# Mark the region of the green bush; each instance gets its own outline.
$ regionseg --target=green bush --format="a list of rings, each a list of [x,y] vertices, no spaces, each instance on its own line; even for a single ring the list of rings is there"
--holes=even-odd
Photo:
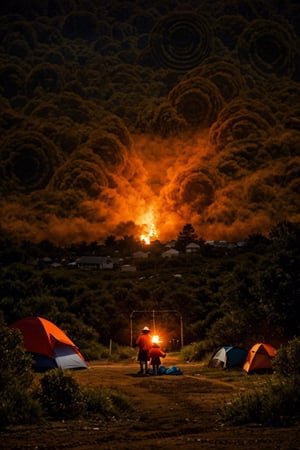
[[[53,369],[45,374],[41,380],[41,392],[39,397],[44,409],[50,418],[57,419],[71,419],[81,416],[98,415],[108,419],[113,417],[117,417],[126,412],[131,410],[129,404],[123,395],[108,389],[98,388],[87,388],[81,387],[75,379],[70,375],[65,373],[60,369]]]
[[[123,361],[128,359],[132,359],[136,357],[136,350],[128,346],[121,346],[115,343],[114,342],[112,346],[112,350],[111,354],[108,354],[108,359],[112,361]]]
[[[2,393],[0,405],[0,420],[1,426],[15,425],[26,424],[33,424],[42,420],[42,409],[40,404],[38,400],[34,398],[31,393],[25,390],[19,389],[14,389],[10,390],[8,389],[3,393]]]
[[[1,363],[0,374],[0,426],[34,423],[41,420],[42,416],[42,410],[38,401],[32,396],[31,387],[34,375],[31,369],[32,363],[32,358],[24,352],[22,336],[19,330],[7,328],[0,319],[0,359]]]
[[[78,417],[85,412],[85,403],[83,393],[77,381],[70,375],[64,373],[63,370],[58,368],[59,369],[53,369],[46,373],[41,380],[41,386],[42,390],[40,396],[41,403],[44,409],[51,418],[58,419],[65,419]]]
[[[80,347],[82,353],[87,361],[106,359],[108,355],[109,351],[109,349],[102,344],[96,342],[90,341],[88,348],[87,346],[83,347]]]
[[[289,341],[286,345],[282,345],[278,350],[272,362],[272,366],[276,375],[296,380],[300,379],[300,337],[296,337]]]
[[[30,355],[26,354],[23,345],[23,339],[20,331],[16,329],[10,329],[0,324],[0,359],[1,363],[0,378],[0,393],[8,389],[13,389],[21,386],[23,390],[28,388],[31,384],[34,376],[32,369],[32,359]]]
[[[271,382],[266,383],[260,390],[255,390],[247,393],[239,394],[232,402],[225,406],[221,412],[222,419],[226,422],[234,424],[257,423],[266,425],[279,426],[290,425],[299,419],[300,415],[300,387],[289,380],[277,379],[273,377]]]
[[[196,342],[183,347],[180,352],[180,357],[185,361],[193,362],[200,361],[207,357],[208,353],[211,352],[211,346],[210,342],[206,341],[202,341],[200,342]]]

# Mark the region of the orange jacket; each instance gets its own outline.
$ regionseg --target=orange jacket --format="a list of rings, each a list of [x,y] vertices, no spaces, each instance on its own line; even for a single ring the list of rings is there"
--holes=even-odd
[[[139,336],[138,337],[136,341],[136,346],[138,346],[140,351],[149,351],[152,345],[152,339],[150,335],[148,334],[143,334]]]

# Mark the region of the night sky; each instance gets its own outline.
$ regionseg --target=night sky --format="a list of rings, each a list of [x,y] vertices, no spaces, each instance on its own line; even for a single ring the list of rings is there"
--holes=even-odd
[[[241,240],[254,233],[267,234],[271,227],[282,221],[300,222],[300,63],[299,6],[297,1],[227,1],[197,0],[193,1],[153,0],[128,1],[50,0],[11,0],[0,5],[0,185],[1,231],[16,238],[37,241],[48,239],[59,245],[73,242],[103,240],[110,235],[118,236],[147,234],[154,223],[161,241],[174,238],[186,223],[191,223],[202,239]]]

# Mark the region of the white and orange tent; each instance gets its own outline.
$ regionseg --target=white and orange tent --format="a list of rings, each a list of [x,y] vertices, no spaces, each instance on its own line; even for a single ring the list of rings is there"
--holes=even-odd
[[[37,371],[44,371],[53,368],[61,367],[63,370],[70,369],[84,369],[88,367],[83,355],[72,341],[61,329],[51,322],[44,318],[38,317],[26,317],[12,324],[10,328],[19,329],[23,337],[24,347],[27,353],[31,353],[34,359],[33,369]]]
[[[267,371],[272,370],[272,359],[276,353],[276,349],[272,345],[264,343],[257,343],[252,346],[247,355],[243,368],[247,373],[256,372]]]

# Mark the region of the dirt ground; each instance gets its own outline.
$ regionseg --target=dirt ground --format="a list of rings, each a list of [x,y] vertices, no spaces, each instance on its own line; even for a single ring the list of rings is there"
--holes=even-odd
[[[219,414],[220,407],[230,400],[234,394],[241,390],[243,385],[233,380],[223,381],[217,378],[202,374],[200,365],[195,364],[181,363],[175,358],[169,358],[166,366],[175,365],[183,371],[183,375],[137,376],[138,367],[136,362],[128,363],[94,364],[87,370],[76,372],[74,376],[81,383],[91,386],[98,385],[111,388],[127,395],[135,409],[127,418],[108,422],[84,420],[52,422],[46,426],[14,427],[0,433],[0,449],[63,449],[82,450],[103,449],[107,450],[194,449],[225,449],[230,450],[235,449],[252,450],[271,449],[300,450],[300,422],[297,426],[274,428],[251,424],[246,426],[228,426],[221,422]]]

